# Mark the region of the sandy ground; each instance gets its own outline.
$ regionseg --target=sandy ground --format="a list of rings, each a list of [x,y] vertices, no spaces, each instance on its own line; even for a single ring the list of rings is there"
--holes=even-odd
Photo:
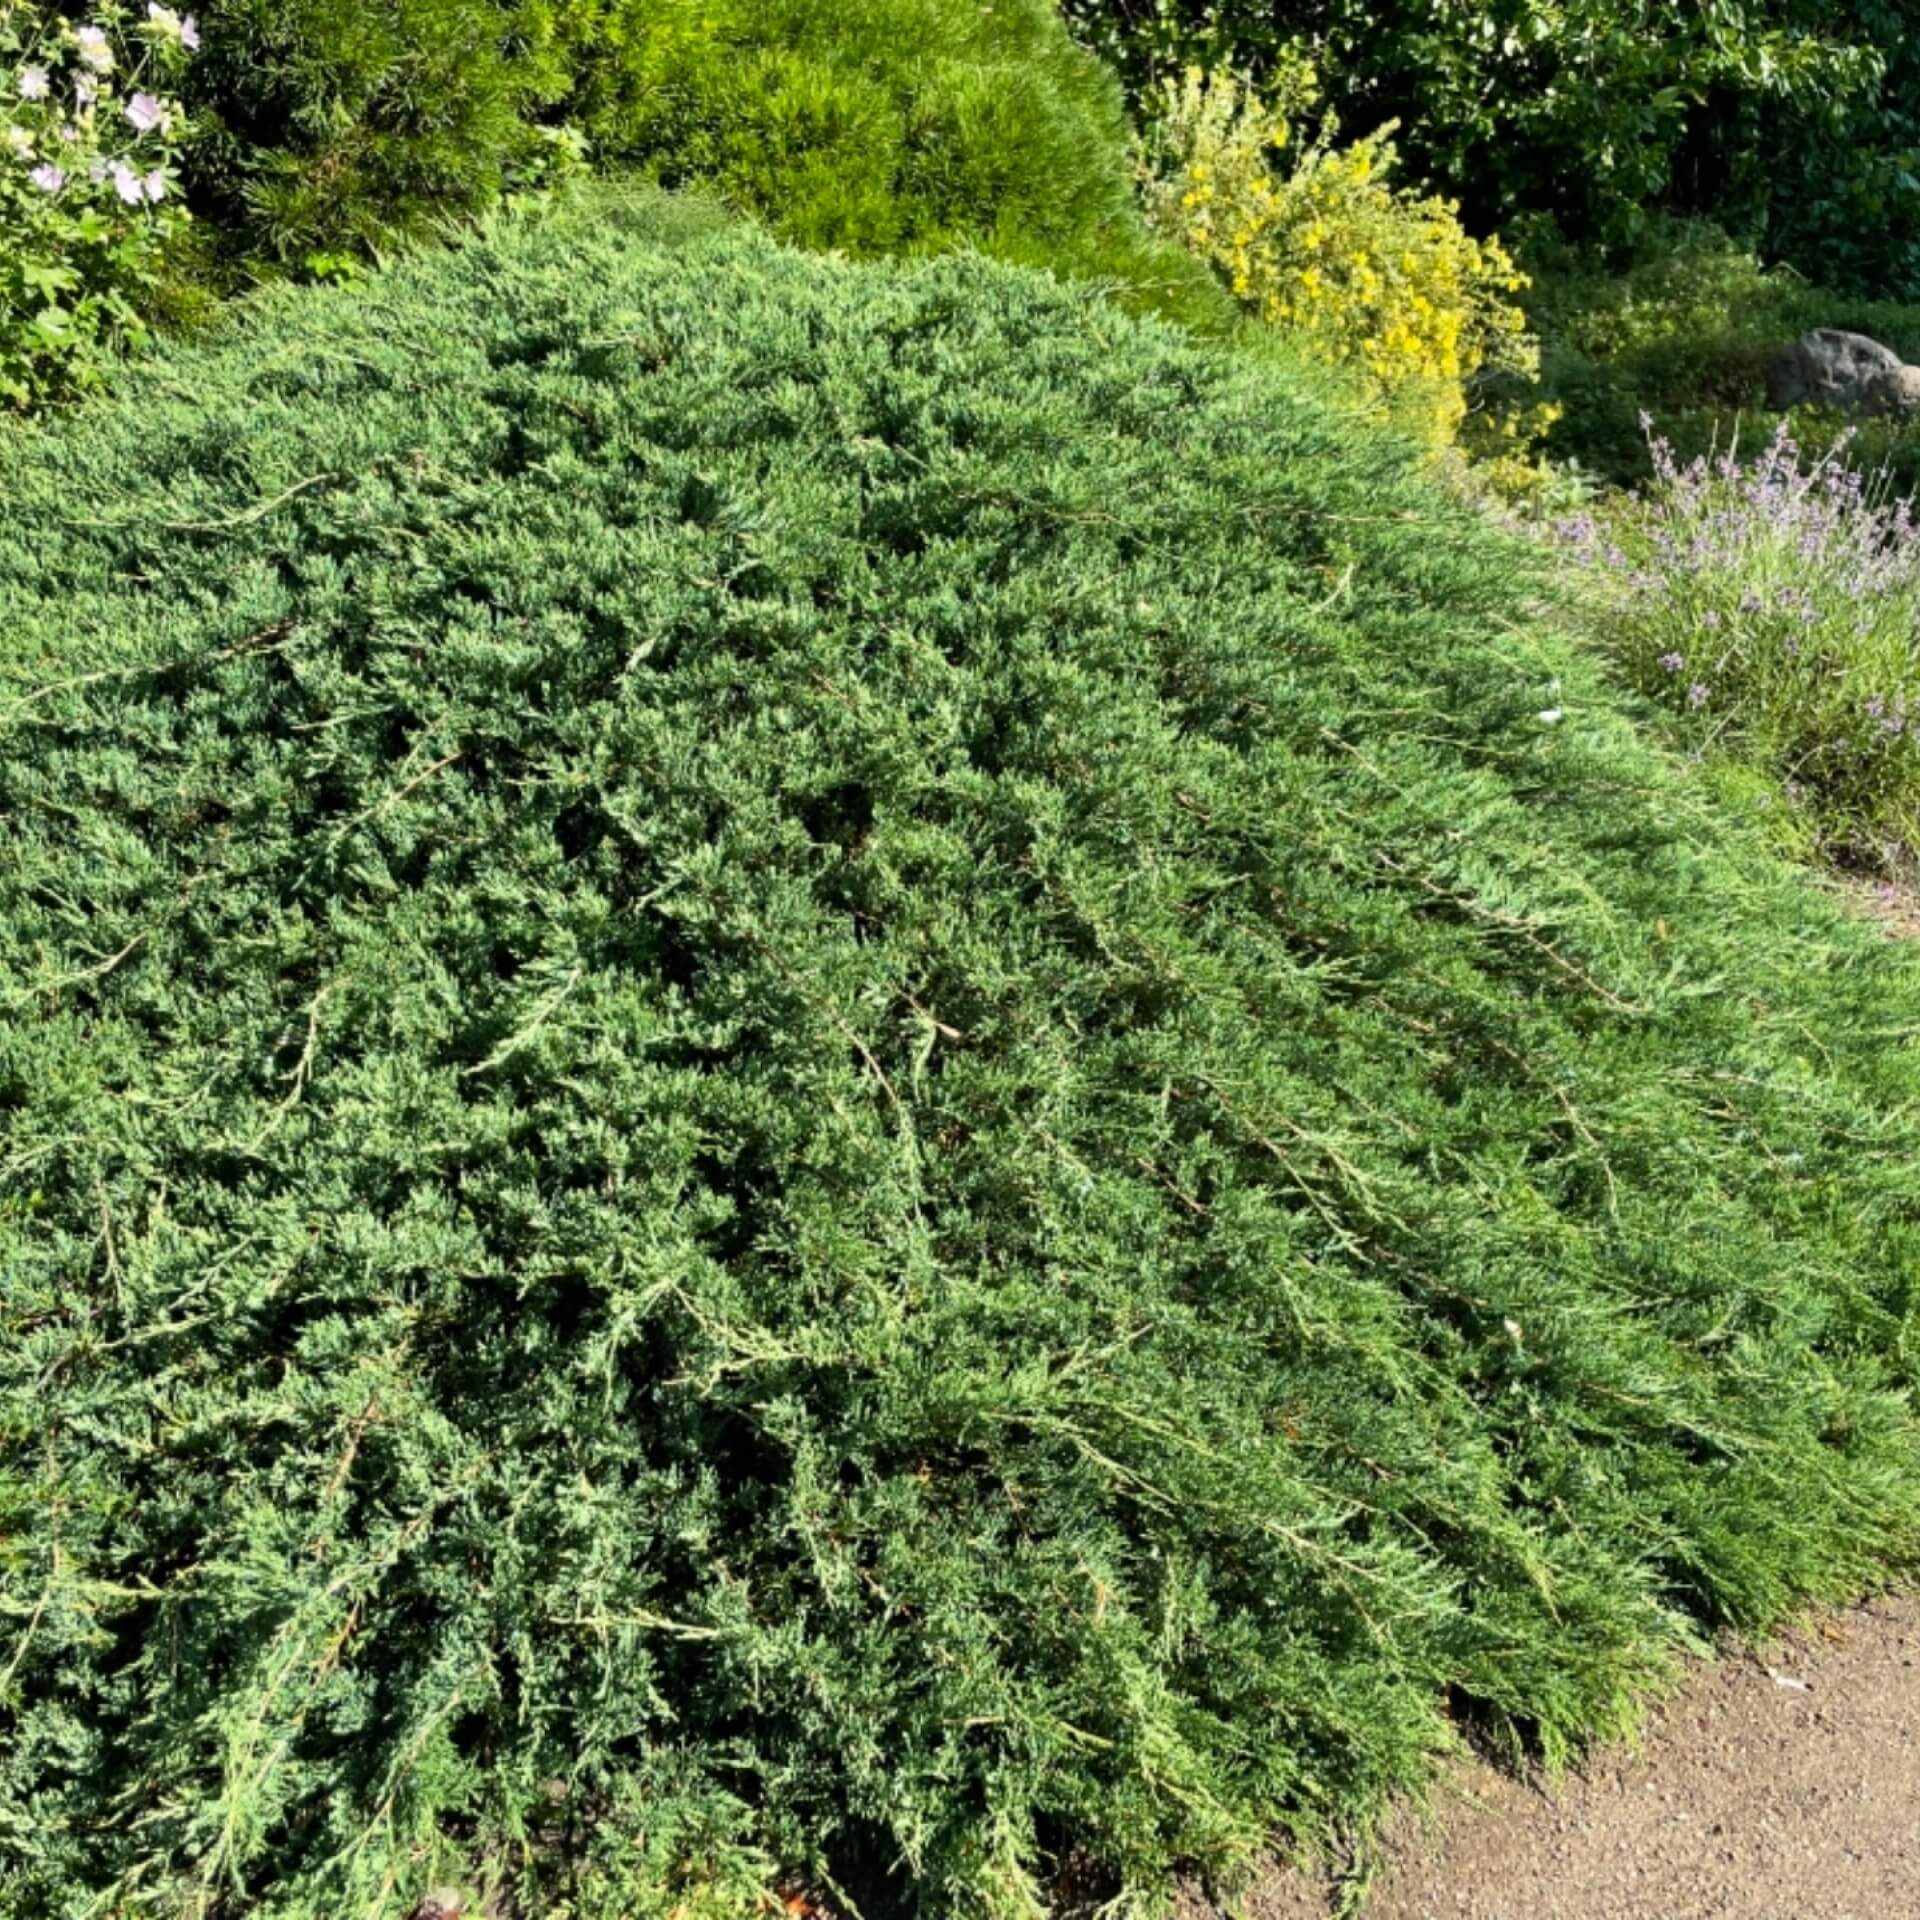
[[[1837,881],[1841,893],[1869,917],[1877,921],[1893,936],[1899,938],[1920,938],[1920,876],[1909,872],[1891,880],[1872,881],[1850,878]]]
[[[1462,1763],[1436,1793],[1424,1820],[1406,1813],[1388,1829],[1386,1861],[1361,1912],[1370,1920],[1920,1920],[1920,1598],[1907,1597],[1828,1617],[1817,1628],[1700,1666],[1687,1684],[1652,1714],[1638,1750],[1608,1751],[1553,1796],[1478,1763]],[[1246,1898],[1246,1920],[1325,1920],[1335,1905],[1329,1882],[1294,1871],[1275,1871]],[[1212,1920],[1217,1909],[1197,1895],[1186,1903],[1181,1920]]]

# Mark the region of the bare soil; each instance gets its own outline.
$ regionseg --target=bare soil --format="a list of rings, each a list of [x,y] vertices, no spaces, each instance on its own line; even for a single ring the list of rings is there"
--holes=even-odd
[[[1892,878],[1875,881],[1844,879],[1840,883],[1844,894],[1869,917],[1879,922],[1892,938],[1920,938],[1920,877],[1909,870]]]
[[[1554,1793],[1477,1762],[1460,1764],[1437,1790],[1424,1818],[1409,1810],[1388,1823],[1384,1864],[1361,1911],[1369,1920],[1920,1920],[1920,1595],[1831,1615],[1778,1641],[1703,1663],[1650,1717],[1638,1749],[1608,1750]],[[1328,1920],[1339,1892],[1327,1877],[1277,1868],[1245,1898],[1245,1920]],[[1219,1908],[1195,1893],[1185,1904],[1181,1920],[1214,1920]]]

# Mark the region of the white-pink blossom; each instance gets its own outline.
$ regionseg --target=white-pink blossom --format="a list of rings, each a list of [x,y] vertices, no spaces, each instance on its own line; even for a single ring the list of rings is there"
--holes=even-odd
[[[191,14],[183,19],[173,8],[158,4],[158,0],[148,0],[147,13],[149,31],[159,37],[173,40],[190,51],[197,50],[199,43],[197,21]]]

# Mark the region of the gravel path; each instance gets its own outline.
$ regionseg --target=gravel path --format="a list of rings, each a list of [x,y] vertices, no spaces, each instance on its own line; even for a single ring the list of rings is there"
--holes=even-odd
[[[1436,1793],[1427,1823],[1404,1815],[1389,1833],[1388,1859],[1362,1912],[1362,1920],[1810,1920],[1920,1920],[1920,1597],[1878,1601],[1762,1648],[1707,1664],[1650,1719],[1640,1751],[1607,1752],[1553,1798],[1479,1764],[1461,1766]],[[1298,1872],[1275,1873],[1247,1899],[1246,1920],[1325,1920],[1332,1908],[1327,1883]],[[1181,1920],[1213,1920],[1213,1906],[1194,1898]]]

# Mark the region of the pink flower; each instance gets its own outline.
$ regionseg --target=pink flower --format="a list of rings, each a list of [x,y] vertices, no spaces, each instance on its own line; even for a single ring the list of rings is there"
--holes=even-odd
[[[115,192],[124,203],[133,206],[142,205],[145,196],[143,184],[139,176],[123,162],[114,162],[110,171]]]
[[[167,119],[166,109],[158,98],[150,93],[136,92],[123,108],[126,119],[139,133],[151,132],[165,127]]]
[[[147,174],[141,184],[147,201],[157,205],[164,197],[167,190],[167,183],[163,170],[155,169]]]
[[[161,37],[174,39],[188,51],[197,50],[200,44],[196,18],[188,16],[184,19],[172,8],[159,4],[157,0],[148,0],[147,15],[150,31]]]
[[[114,67],[115,60],[104,29],[97,26],[87,26],[76,30],[75,39],[79,59],[98,72],[108,72]]]
[[[50,163],[44,163],[29,173],[29,179],[39,190],[50,195],[59,193],[66,183],[67,176],[61,169]]]
[[[49,89],[49,79],[45,67],[27,66],[20,69],[17,76],[17,92],[22,99],[33,101],[46,99]]]

